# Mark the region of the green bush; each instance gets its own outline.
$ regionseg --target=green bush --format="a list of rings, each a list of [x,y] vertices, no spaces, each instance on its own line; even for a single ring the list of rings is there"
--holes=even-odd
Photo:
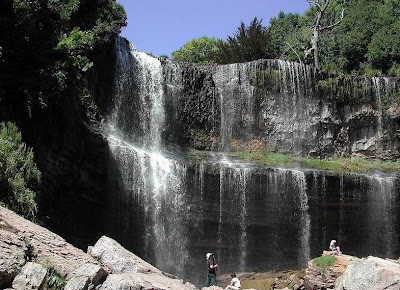
[[[48,290],[49,289],[56,290],[60,290],[65,288],[66,282],[65,278],[60,275],[55,269],[54,267],[50,265],[46,265],[47,271],[47,276],[46,274]]]
[[[329,267],[333,265],[337,259],[336,257],[332,256],[322,256],[317,258],[316,259],[315,257],[314,262],[318,267],[325,268]]]
[[[3,121],[0,125],[0,203],[16,212],[18,214],[28,219],[33,220],[37,212],[37,206],[35,200],[35,190],[40,183],[41,175],[40,171],[38,170],[34,161],[34,154],[31,148],[27,148],[26,144],[22,140],[21,134],[13,123],[7,122],[7,125]]]

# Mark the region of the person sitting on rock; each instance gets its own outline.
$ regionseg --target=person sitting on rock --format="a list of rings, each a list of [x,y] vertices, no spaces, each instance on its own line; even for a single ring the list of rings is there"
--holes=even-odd
[[[239,290],[241,286],[241,284],[240,280],[236,277],[236,273],[234,272],[232,272],[231,275],[232,279],[230,283],[231,284],[227,286],[226,289],[235,290]]]
[[[336,245],[338,244],[337,243],[336,240],[332,240],[330,243],[329,250],[331,255],[341,255],[340,247]]]

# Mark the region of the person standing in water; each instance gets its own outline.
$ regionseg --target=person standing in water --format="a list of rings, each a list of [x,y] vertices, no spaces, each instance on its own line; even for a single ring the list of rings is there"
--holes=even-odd
[[[215,286],[217,285],[216,278],[216,270],[218,267],[218,265],[216,263],[215,257],[213,253],[208,253],[206,254],[207,264],[207,268],[208,272],[207,273],[207,277],[205,286],[207,287],[211,286]]]

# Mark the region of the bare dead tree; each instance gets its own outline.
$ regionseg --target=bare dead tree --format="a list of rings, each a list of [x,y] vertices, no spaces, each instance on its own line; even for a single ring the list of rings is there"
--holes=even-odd
[[[344,14],[345,9],[342,9],[340,19],[334,23],[326,26],[320,26],[327,8],[331,1],[332,0],[324,0],[320,1],[316,0],[306,0],[311,6],[315,6],[317,9],[315,16],[314,26],[312,27],[312,31],[310,43],[311,47],[307,50],[304,51],[306,56],[313,53],[315,69],[318,70],[320,69],[319,54],[319,48],[318,43],[320,34],[325,31],[331,29],[336,26],[343,20]]]

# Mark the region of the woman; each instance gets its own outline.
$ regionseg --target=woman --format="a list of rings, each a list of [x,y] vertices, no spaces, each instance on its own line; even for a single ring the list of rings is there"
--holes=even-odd
[[[241,284],[240,280],[236,277],[236,273],[234,272],[232,272],[231,275],[232,279],[230,283],[231,284],[227,286],[226,289],[235,290],[239,290],[241,286]]]
[[[332,256],[333,255],[341,255],[340,247],[338,246],[337,245],[336,240],[332,240],[330,243],[329,249]]]

